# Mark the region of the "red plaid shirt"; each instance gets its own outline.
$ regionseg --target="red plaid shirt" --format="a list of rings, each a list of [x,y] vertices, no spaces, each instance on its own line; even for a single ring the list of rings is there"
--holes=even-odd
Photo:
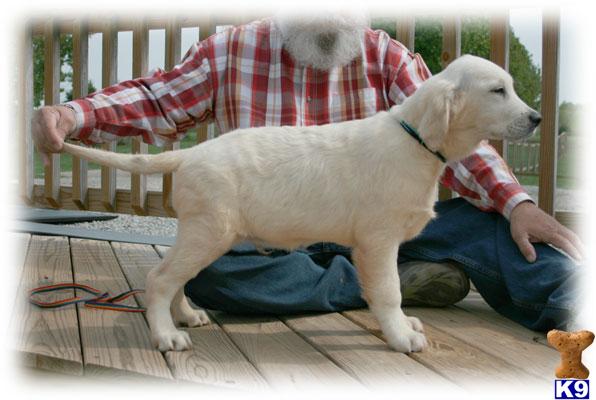
[[[381,31],[365,30],[362,55],[349,65],[324,71],[297,65],[283,46],[280,31],[270,18],[228,29],[192,46],[179,65],[169,72],[158,71],[150,77],[122,82],[87,97],[68,103],[76,110],[77,130],[71,137],[89,144],[140,134],[146,143],[161,145],[166,141],[179,140],[187,130],[199,122],[214,121],[222,134],[238,128],[287,125],[317,125],[368,117],[401,102],[415,91],[431,74],[419,55],[410,53],[405,47]],[[448,163],[441,182],[482,210],[499,212],[508,217],[516,204],[530,198],[510,172],[504,161],[490,145],[482,144],[475,153],[460,162]]]

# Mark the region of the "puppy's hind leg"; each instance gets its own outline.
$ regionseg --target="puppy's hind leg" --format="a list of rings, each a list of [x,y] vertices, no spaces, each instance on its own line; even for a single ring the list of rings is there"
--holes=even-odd
[[[233,233],[218,228],[218,221],[204,216],[189,218],[179,218],[178,235],[176,243],[167,253],[162,263],[148,274],[146,286],[147,317],[151,330],[153,344],[161,351],[178,350],[184,350],[192,347],[189,335],[184,331],[176,329],[171,312],[172,302],[185,283],[194,277],[201,270],[206,267],[230,248],[235,237]],[[175,307],[180,307],[181,298]]]
[[[171,305],[171,313],[175,323],[179,325],[190,327],[195,327],[208,324],[210,321],[209,317],[205,311],[191,307],[184,293],[184,286],[179,289]]]
[[[397,246],[385,248],[386,247],[370,246],[359,246],[354,249],[352,257],[357,269],[363,295],[368,304],[370,309],[377,319],[388,343],[393,349],[404,353],[421,351],[426,345],[426,339],[422,331],[422,325],[417,318],[405,316],[401,308],[401,297],[400,284],[397,266]]]

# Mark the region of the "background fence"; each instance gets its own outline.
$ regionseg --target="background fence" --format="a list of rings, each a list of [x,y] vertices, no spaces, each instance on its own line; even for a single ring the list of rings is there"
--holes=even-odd
[[[133,174],[130,178],[130,189],[116,188],[116,170],[102,166],[100,188],[88,186],[88,166],[85,160],[72,158],[72,185],[62,186],[60,180],[60,157],[71,157],[70,155],[53,155],[50,165],[44,168],[43,184],[36,184],[34,177],[34,152],[30,129],[33,91],[33,62],[32,39],[36,34],[45,38],[44,63],[44,103],[48,105],[60,103],[60,35],[73,35],[73,97],[83,97],[87,94],[88,80],[89,35],[98,32],[102,33],[102,87],[116,84],[118,32],[133,31],[133,78],[147,75],[149,29],[165,29],[165,68],[170,69],[181,60],[181,28],[197,27],[200,41],[215,32],[217,26],[253,21],[257,16],[245,16],[233,19],[213,17],[207,18],[147,18],[135,20],[125,19],[53,19],[31,21],[23,33],[23,49],[21,63],[21,96],[20,130],[21,144],[20,187],[21,197],[27,204],[42,207],[107,211],[144,215],[175,216],[171,198],[174,174],[164,174],[161,190],[148,190],[146,176]],[[509,151],[512,168],[516,173],[534,173],[539,175],[539,206],[551,214],[555,214],[554,203],[556,176],[557,148],[565,151],[566,135],[557,135],[559,51],[559,14],[543,14],[542,43],[542,92],[541,101],[543,118],[539,143],[528,142],[520,145],[492,143],[500,153]],[[490,25],[490,59],[507,70],[509,53],[509,26],[508,11],[492,15]],[[458,16],[443,17],[443,36],[441,60],[443,67],[461,55],[461,25]],[[405,15],[396,18],[396,38],[414,52],[415,16]],[[130,148],[132,153],[146,153],[149,147],[134,137]],[[207,126],[199,126],[196,137],[197,144],[208,139]],[[558,213],[557,217],[567,223],[576,217],[569,213]],[[452,194],[442,188],[440,198],[449,198]],[[115,150],[116,143],[103,144],[104,149]],[[177,142],[163,149],[168,151],[180,147]]]

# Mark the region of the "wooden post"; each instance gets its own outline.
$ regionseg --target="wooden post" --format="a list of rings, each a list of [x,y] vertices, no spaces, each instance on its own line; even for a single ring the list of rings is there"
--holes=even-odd
[[[147,20],[142,20],[136,24],[133,33],[133,78],[139,78],[145,76],[148,72],[148,48],[149,34]],[[146,175],[135,174],[131,174],[131,205],[135,213],[141,215],[147,215],[146,204],[147,195],[146,180]],[[131,142],[133,154],[146,154],[148,151],[148,145],[143,142],[141,138],[134,137]]]
[[[554,215],[554,209],[557,169],[557,145],[558,123],[558,89],[559,55],[559,36],[560,14],[554,10],[552,14],[543,13],[542,30],[542,86],[541,103],[542,123],[540,127],[541,134],[540,138],[539,191],[539,205],[547,214]]]
[[[89,34],[87,23],[79,20],[73,24],[73,99],[85,97],[88,92],[88,44]],[[87,171],[88,163],[86,161],[74,156],[72,158],[72,199],[76,206],[81,209],[88,209],[88,180]]]
[[[410,51],[410,52],[414,52],[415,48],[415,16],[407,14],[409,15],[402,15],[398,16],[396,26],[396,40],[406,46]]]
[[[490,60],[508,71],[509,65],[509,14],[507,10],[505,12],[493,15],[490,21]],[[506,158],[506,140],[501,141],[491,140],[490,143],[498,152],[504,158]]]
[[[199,39],[200,41],[204,40],[216,31],[216,25],[213,17],[209,17],[211,18],[206,18],[200,22],[199,29]],[[208,139],[208,123],[203,123],[198,126],[197,131],[197,143],[202,143]]]
[[[44,66],[44,101],[46,106],[60,103],[60,94],[59,90],[60,80],[60,34],[58,28],[51,18],[45,25],[45,43]],[[59,194],[60,190],[60,154],[51,154],[49,165],[45,167],[45,182],[44,193],[46,201],[53,207],[60,208]]]
[[[34,179],[34,149],[31,131],[31,123],[33,107],[33,54],[32,31],[31,26],[27,25],[23,34],[22,39],[19,78],[20,96],[19,111],[20,155],[19,183],[20,185],[20,197],[27,203],[31,203],[33,199]]]
[[[456,16],[444,18],[443,23],[443,37],[442,44],[441,63],[443,69],[450,63],[461,55],[461,27],[460,18]],[[439,200],[446,200],[452,198],[452,191],[441,185],[439,186]]]
[[[166,70],[171,70],[180,62],[181,56],[181,28],[179,23],[176,18],[172,18],[168,23],[166,30],[166,53],[165,66]],[[170,215],[174,217],[176,216],[172,201],[172,192],[174,180],[174,173],[168,173],[163,175],[163,188],[162,192],[163,206],[164,210]],[[176,150],[180,148],[180,143],[178,142],[168,144],[164,147],[164,151]]]
[[[118,37],[116,25],[116,21],[110,19],[105,25],[102,34],[102,87],[107,87],[117,83],[117,55]],[[104,208],[108,211],[114,212],[116,209],[116,197],[117,177],[115,168],[101,166],[101,201]],[[101,145],[104,150],[115,152],[117,147],[117,141],[112,141]]]

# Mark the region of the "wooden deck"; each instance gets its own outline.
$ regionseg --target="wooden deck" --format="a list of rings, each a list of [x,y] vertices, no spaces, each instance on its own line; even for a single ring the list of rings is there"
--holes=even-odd
[[[16,350],[24,367],[76,376],[99,377],[149,377],[161,380],[192,382],[212,387],[248,389],[261,388],[308,388],[316,384],[340,384],[363,388],[410,383],[418,383],[469,388],[485,382],[539,386],[550,389],[558,353],[546,345],[545,336],[520,327],[492,311],[475,291],[463,301],[446,309],[410,308],[407,312],[420,318],[425,325],[429,346],[424,352],[405,355],[391,351],[384,342],[375,318],[365,309],[339,313],[270,317],[249,317],[210,312],[213,324],[188,330],[195,345],[191,351],[160,353],[151,346],[148,324],[143,314],[111,312],[72,306],[55,310],[41,310],[29,305],[26,291],[38,285],[62,282],[76,282],[115,292],[144,287],[146,273],[159,262],[167,248],[145,245],[48,236],[14,235],[19,251],[15,259],[20,279],[12,322],[16,337]],[[144,305],[143,295],[139,295],[132,301]]]

